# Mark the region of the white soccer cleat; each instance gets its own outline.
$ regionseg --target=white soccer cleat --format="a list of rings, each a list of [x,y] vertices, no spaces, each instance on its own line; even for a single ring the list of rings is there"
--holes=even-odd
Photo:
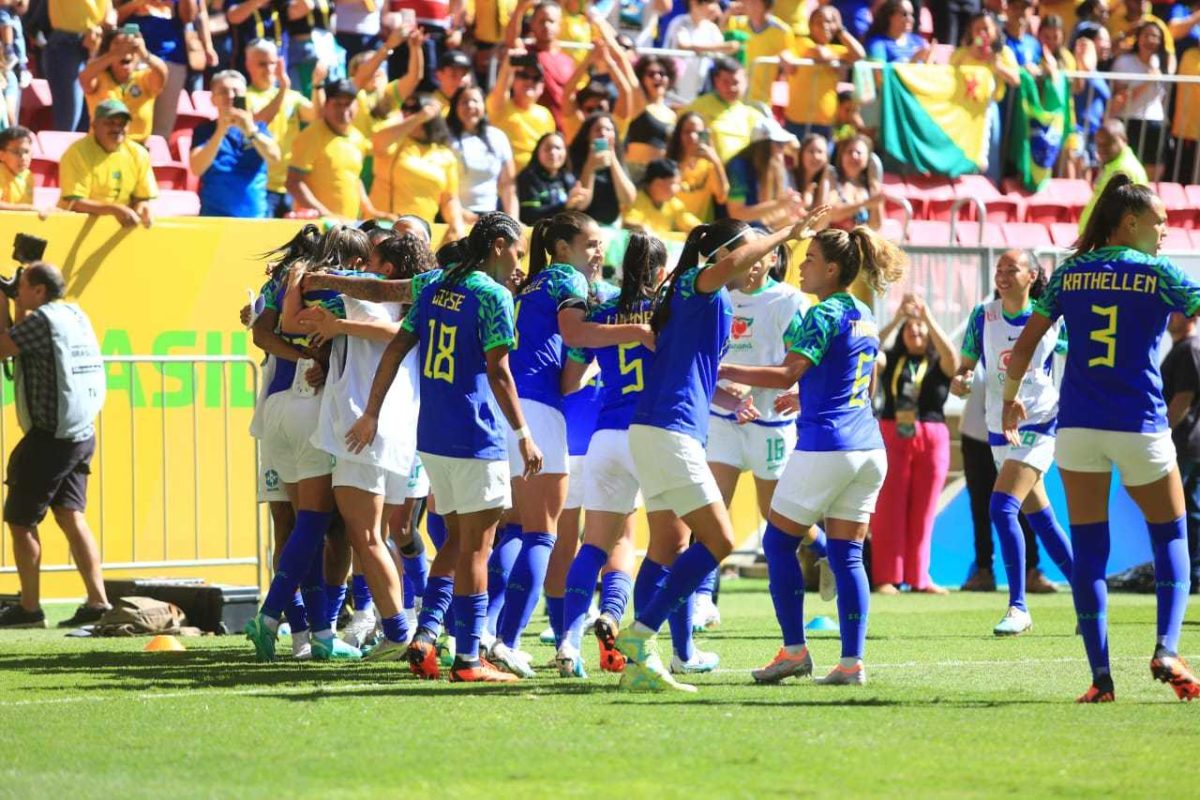
[[[694,632],[717,629],[721,622],[720,613],[710,595],[696,595],[692,626]]]
[[[341,639],[347,644],[358,649],[372,645],[376,642],[375,635],[378,621],[373,608],[365,611],[355,611],[351,620],[342,633]]]
[[[540,643],[547,645],[554,645],[556,642],[556,637],[552,627],[547,627],[539,636]]]
[[[1033,625],[1031,616],[1027,611],[1010,606],[1003,619],[994,627],[993,632],[997,637],[1020,635],[1032,629]]]
[[[514,651],[502,642],[497,641],[491,649],[491,662],[501,669],[522,678],[532,678],[536,676],[528,660],[521,657],[518,651]]]
[[[715,653],[707,652],[694,647],[692,658],[685,662],[677,656],[673,656],[670,665],[670,672],[675,675],[690,674],[702,674],[714,671],[720,663],[720,657]]]

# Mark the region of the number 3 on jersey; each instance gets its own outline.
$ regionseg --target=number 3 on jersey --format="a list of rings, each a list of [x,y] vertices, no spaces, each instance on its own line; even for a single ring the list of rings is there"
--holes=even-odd
[[[872,376],[875,357],[873,353],[864,352],[859,354],[856,368],[855,379],[852,387],[848,404],[849,408],[861,408],[868,405],[870,381]]]
[[[1103,328],[1093,329],[1089,339],[1104,346],[1104,355],[1089,358],[1088,367],[1100,366],[1115,367],[1116,334],[1118,306],[1101,306],[1093,305],[1091,309],[1093,313],[1099,315],[1106,323]]]
[[[455,362],[456,326],[439,325],[437,320],[429,320],[429,336],[423,370],[424,377],[435,380],[443,380],[449,383],[454,383]]]

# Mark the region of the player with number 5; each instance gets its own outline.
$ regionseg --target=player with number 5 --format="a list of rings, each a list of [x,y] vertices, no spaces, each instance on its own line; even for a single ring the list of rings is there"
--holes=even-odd
[[[1149,189],[1118,173],[1105,187],[1071,257],[1055,272],[1013,349],[1004,388],[1003,430],[1013,446],[1019,444],[1020,426],[1030,412],[1019,396],[1023,379],[1042,339],[1058,319],[1065,320],[1069,345],[1060,396],[1056,457],[1066,491],[1074,556],[1072,588],[1079,623],[1094,681],[1078,702],[1110,702],[1115,698],[1107,644],[1105,573],[1110,543],[1108,504],[1112,468],[1116,465],[1126,489],[1146,518],[1153,549],[1158,610],[1156,646],[1149,667],[1154,678],[1170,685],[1180,699],[1200,698],[1200,684],[1177,653],[1190,580],[1182,487],[1165,410],[1157,352],[1171,311],[1193,316],[1200,310],[1200,287],[1158,253],[1166,230],[1167,216],[1163,202]]]
[[[828,229],[816,234],[801,267],[801,288],[820,300],[808,313],[781,366],[761,367],[722,365],[720,377],[749,385],[787,389],[799,381],[800,411],[796,448],[777,484],[762,542],[768,565],[769,589],[783,636],[783,646],[771,663],[751,674],[758,683],[770,683],[811,674],[814,667],[806,646],[803,616],[804,578],[795,552],[812,527],[824,519],[829,562],[836,581],[842,645],[842,661],[819,683],[861,685],[867,681],[863,663],[870,592],[862,557],[867,528],[888,468],[880,427],[872,409],[874,367],[880,344],[878,327],[869,308],[847,291],[859,276],[877,292],[904,276],[905,254],[864,225],[848,231]]]

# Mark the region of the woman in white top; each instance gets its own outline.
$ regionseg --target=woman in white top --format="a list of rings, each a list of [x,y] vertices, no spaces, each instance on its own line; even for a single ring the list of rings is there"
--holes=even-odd
[[[1162,32],[1154,22],[1146,21],[1138,28],[1132,52],[1121,55],[1114,61],[1111,69],[1115,73],[1141,73],[1147,75],[1148,80],[1133,82],[1115,82],[1113,95],[1109,109],[1110,114],[1125,121],[1130,144],[1145,167],[1151,180],[1158,180],[1163,164],[1167,163],[1171,141],[1163,135],[1166,94],[1165,85],[1155,79],[1165,71],[1169,73],[1172,67],[1165,51]]]
[[[682,60],[682,68],[677,75],[673,93],[686,104],[695,99],[703,90],[711,65],[710,53],[731,54],[738,52],[738,42],[726,42],[716,20],[720,18],[721,10],[717,0],[688,0],[688,13],[677,16],[668,24],[664,38],[664,46],[669,49],[690,50],[698,56]]]
[[[506,135],[499,129],[489,124],[485,114],[485,98],[481,89],[474,86],[463,86],[454,94],[447,120],[451,133],[450,144],[457,155],[461,166],[460,197],[464,222],[471,225],[483,214],[499,209],[516,218],[519,212],[516,188],[516,172],[511,145]]]

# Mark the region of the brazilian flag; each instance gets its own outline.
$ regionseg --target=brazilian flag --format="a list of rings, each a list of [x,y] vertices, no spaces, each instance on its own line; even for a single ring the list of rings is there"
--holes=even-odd
[[[1022,70],[1019,92],[1015,100],[1009,137],[1008,158],[1027,190],[1036,192],[1042,189],[1053,175],[1054,169],[1072,126],[1072,101],[1069,82],[1066,76],[1059,72],[1036,79]]]

